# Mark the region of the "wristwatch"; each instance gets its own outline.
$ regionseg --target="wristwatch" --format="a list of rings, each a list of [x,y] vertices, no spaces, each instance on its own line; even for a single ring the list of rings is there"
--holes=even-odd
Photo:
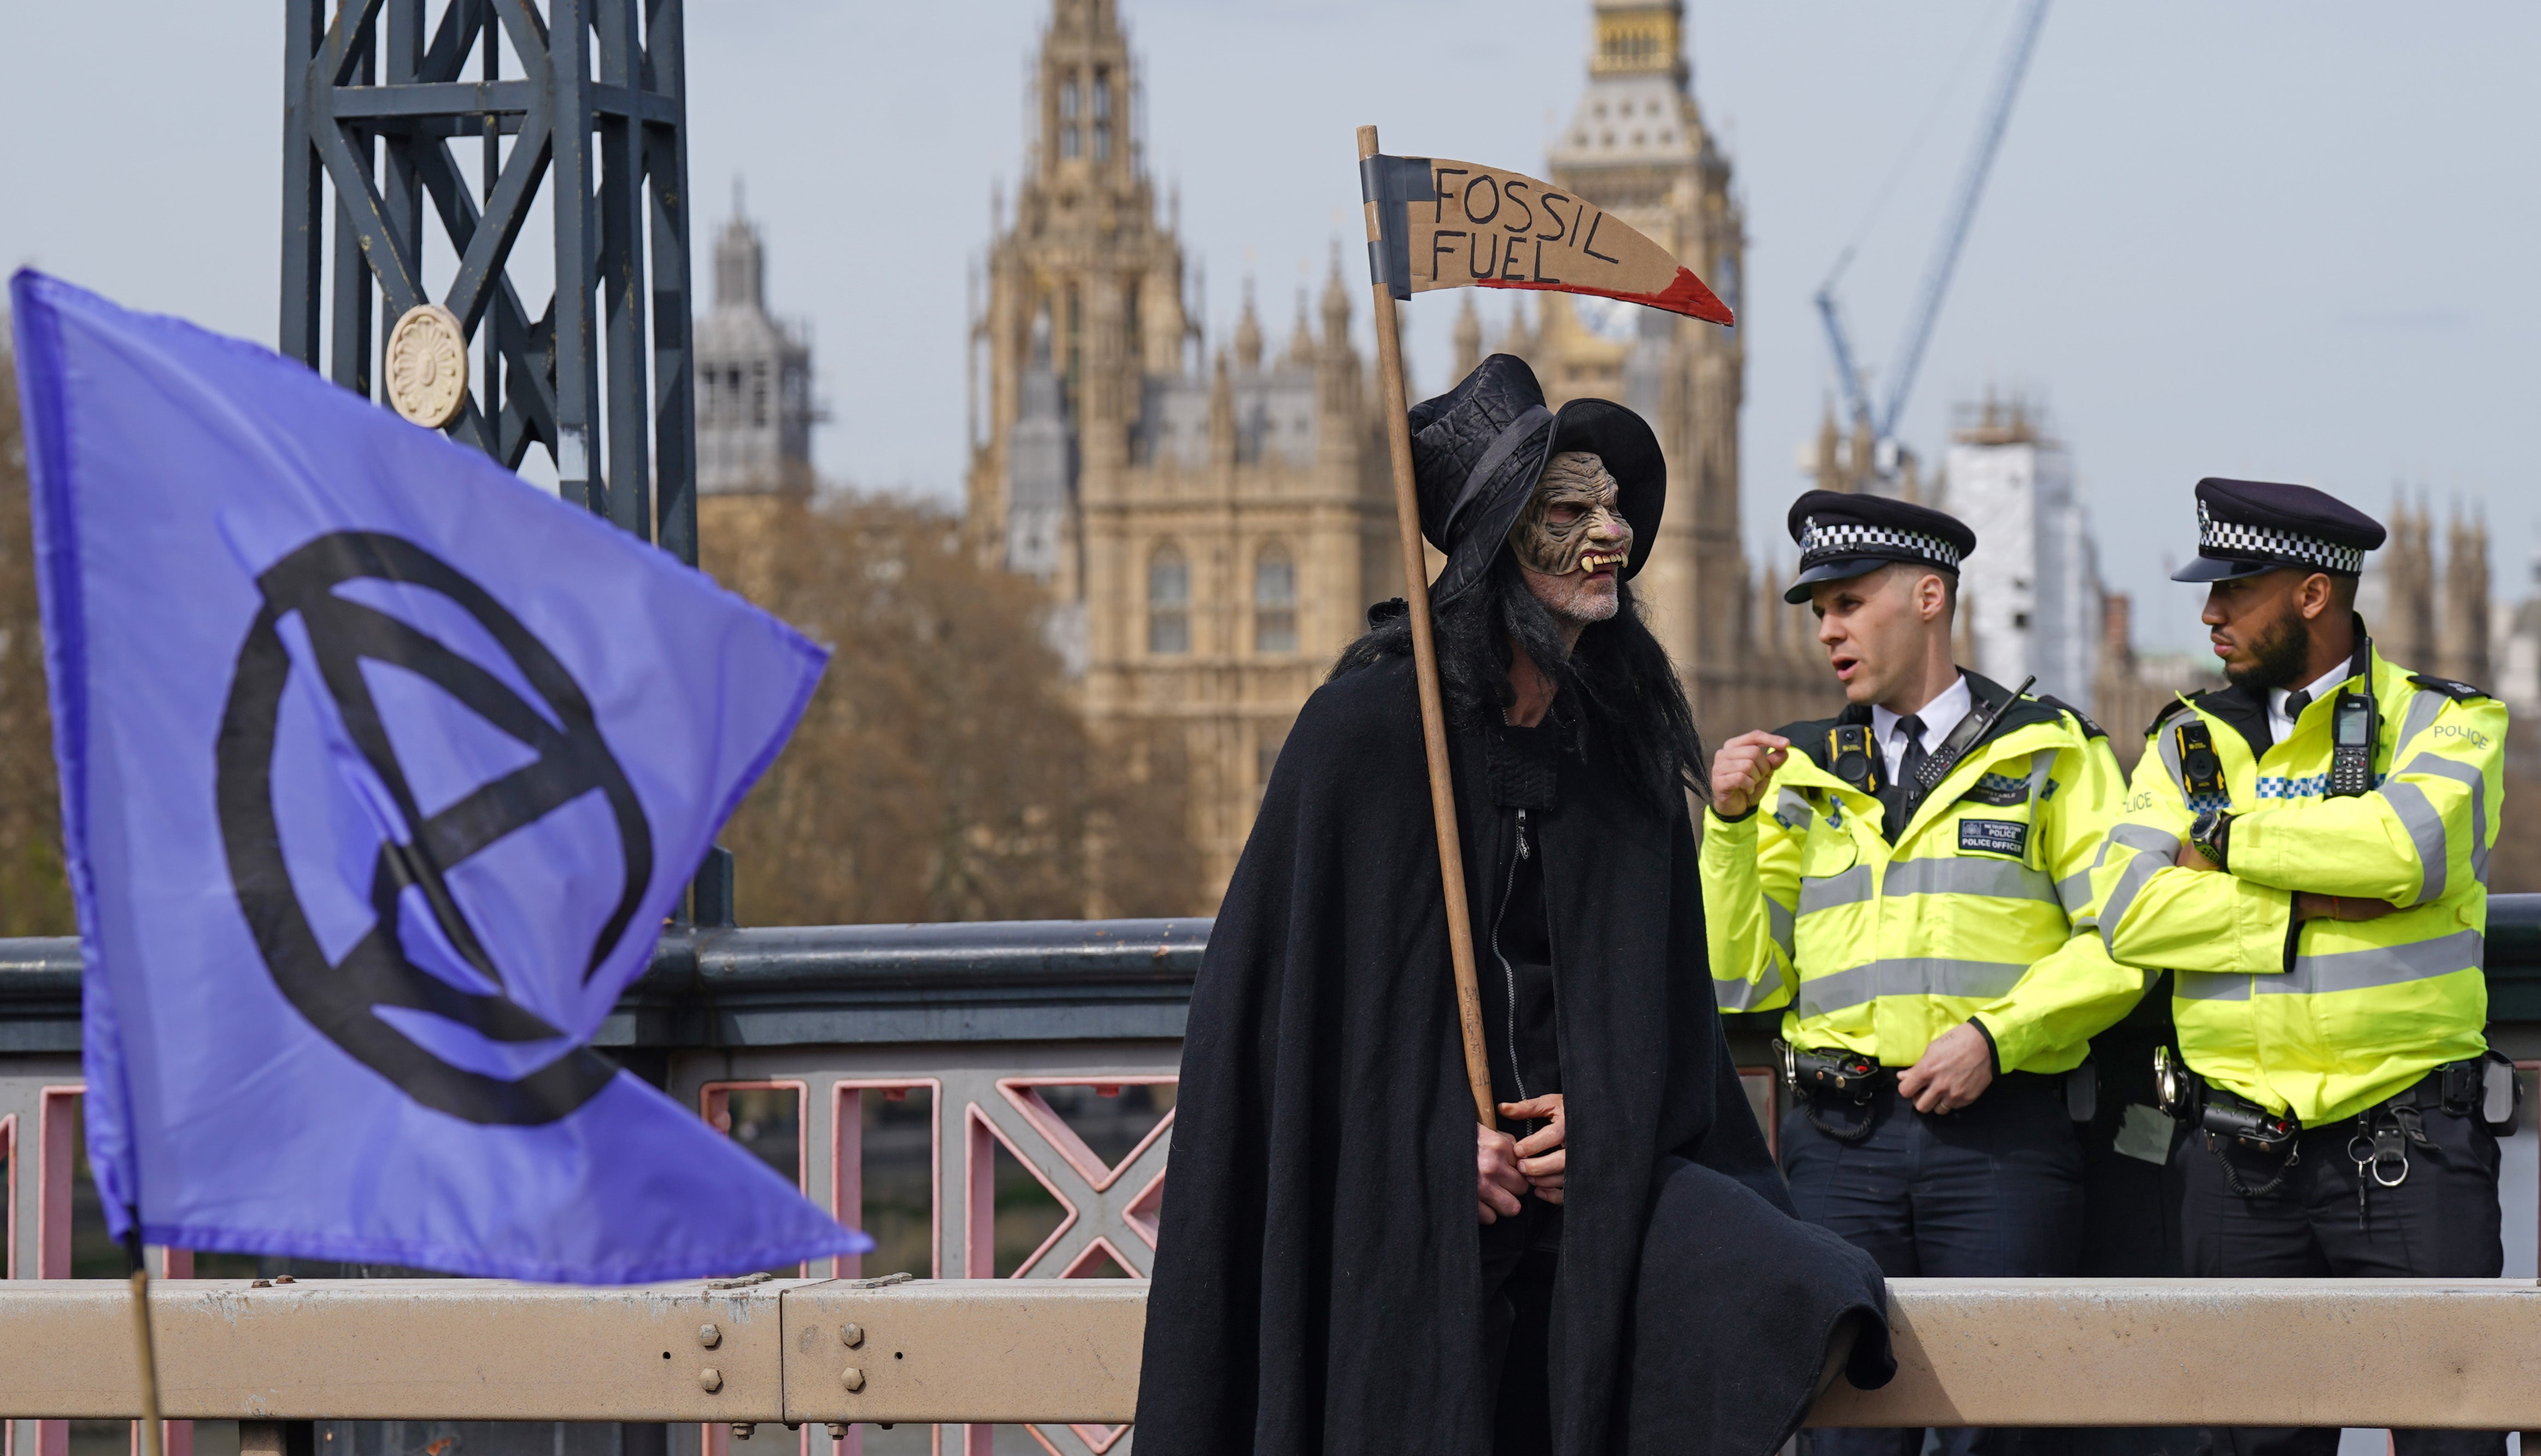
[[[2222,810],[2210,810],[2197,816],[2190,829],[2188,838],[2191,845],[2219,870],[2228,872],[2228,842],[2231,814]]]

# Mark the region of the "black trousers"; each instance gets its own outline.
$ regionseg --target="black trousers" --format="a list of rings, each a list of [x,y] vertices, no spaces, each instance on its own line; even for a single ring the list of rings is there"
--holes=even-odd
[[[1868,1117],[1868,1135],[1851,1143],[1818,1128],[1804,1104],[1784,1116],[1780,1157],[1798,1213],[1871,1254],[1887,1276],[2061,1276],[2074,1274],[2084,1205],[2082,1157],[2061,1089],[2048,1077],[1999,1077],[1969,1107],[1948,1115],[1924,1117],[1891,1091],[1881,1091],[1866,1110],[1841,1101],[1819,1112],[1830,1127],[1851,1128]],[[1940,1448],[1954,1456],[2037,1456],[2068,1450],[2068,1432],[2048,1429],[1961,1428],[1939,1431]],[[1924,1444],[1923,1429],[1819,1429],[1807,1432],[1815,1456],[1917,1456]]]
[[[2172,1163],[2185,1184],[2181,1219],[2189,1274],[2197,1276],[2494,1278],[2503,1267],[2498,1140],[2474,1119],[2429,1108],[2418,1116],[2428,1143],[2408,1142],[2408,1172],[2397,1188],[2363,1179],[2348,1147],[2360,1129],[2355,1119],[2306,1130],[2296,1138],[2297,1156],[2277,1187],[2265,1193],[2235,1193],[2205,1133],[2193,1130],[2177,1140]],[[2217,1428],[2203,1432],[2202,1449],[2244,1456],[2333,1456],[2341,1435],[2335,1428]],[[2392,1434],[2399,1456],[2504,1456],[2505,1432],[2399,1429]],[[2225,1150],[2242,1187],[2257,1191],[2279,1172],[2276,1157]]]
[[[1528,1195],[1519,1214],[1480,1228],[1482,1347],[1487,1388],[1496,1387],[1493,1456],[1550,1456],[1553,1446],[1550,1395],[1550,1313],[1561,1241],[1561,1208]]]

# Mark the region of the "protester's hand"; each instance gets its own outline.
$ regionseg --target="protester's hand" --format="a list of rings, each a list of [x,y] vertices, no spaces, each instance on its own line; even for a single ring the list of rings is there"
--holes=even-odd
[[[1537,1198],[1556,1205],[1562,1203],[1566,1154],[1566,1113],[1562,1094],[1555,1093],[1519,1102],[1499,1104],[1501,1118],[1511,1121],[1546,1121],[1547,1127],[1515,1143],[1519,1169]]]
[[[1478,1204],[1480,1221],[1488,1226],[1502,1216],[1514,1216],[1522,1210],[1521,1197],[1527,1191],[1527,1179],[1518,1167],[1518,1143],[1509,1134],[1478,1124]]]
[[[2372,898],[2339,897],[2309,892],[2295,892],[2291,911],[2296,920],[2326,918],[2348,921],[2371,920],[2393,912],[2397,908],[2387,902]]]
[[[1984,1033],[1972,1023],[1962,1023],[1928,1045],[1922,1056],[1899,1076],[1898,1093],[1912,1102],[1919,1113],[1944,1114],[1965,1108],[1985,1091],[1994,1078],[1992,1048]]]
[[[1762,796],[1774,773],[1787,759],[1788,740],[1768,732],[1754,731],[1729,739],[1714,755],[1711,773],[1712,806],[1715,813],[1724,819],[1734,819],[1747,813]]]

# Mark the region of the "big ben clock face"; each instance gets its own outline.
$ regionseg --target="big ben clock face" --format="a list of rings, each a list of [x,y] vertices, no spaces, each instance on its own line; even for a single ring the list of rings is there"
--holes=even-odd
[[[1620,342],[1630,342],[1638,336],[1640,317],[1646,310],[1640,305],[1621,300],[1574,294],[1570,300],[1575,319],[1582,328],[1594,336]]]

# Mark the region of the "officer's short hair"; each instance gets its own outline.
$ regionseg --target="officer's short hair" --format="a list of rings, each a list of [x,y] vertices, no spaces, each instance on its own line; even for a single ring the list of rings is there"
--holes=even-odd
[[[1937,577],[1944,585],[1944,620],[1954,622],[1960,583],[1957,573],[1917,562],[1899,561],[1881,568],[1877,574],[1908,583],[1926,575]]]

